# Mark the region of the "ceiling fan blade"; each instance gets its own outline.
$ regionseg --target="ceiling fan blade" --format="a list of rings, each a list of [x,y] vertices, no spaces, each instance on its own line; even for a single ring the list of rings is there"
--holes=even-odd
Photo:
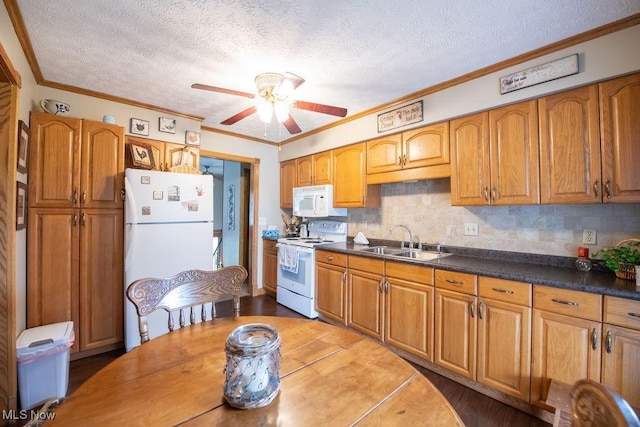
[[[301,109],[316,112],[342,117],[345,117],[347,113],[347,109],[339,107],[303,101],[295,101],[291,104],[293,108]]]
[[[244,92],[223,88],[196,83],[191,85],[192,88],[203,90],[228,94],[245,97],[250,98],[255,98],[255,94]]]
[[[252,106],[248,108],[221,122],[221,124],[226,125],[231,125],[243,119],[256,112],[257,110],[256,106]]]
[[[284,79],[290,80],[293,91],[294,90],[296,89],[305,82],[305,79],[292,73],[288,72],[287,71],[284,75]]]
[[[291,134],[296,134],[301,132],[300,128],[291,115],[289,115],[287,119],[283,122],[282,123],[286,128],[289,132]]]

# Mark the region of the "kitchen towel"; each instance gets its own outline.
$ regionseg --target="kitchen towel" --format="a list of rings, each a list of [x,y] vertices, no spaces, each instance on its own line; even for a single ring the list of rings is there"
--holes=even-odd
[[[298,273],[299,255],[297,248],[295,246],[285,245],[279,247],[279,262],[282,269],[291,273],[296,274]]]
[[[354,243],[358,244],[362,244],[366,245],[369,244],[369,243],[368,239],[364,236],[362,232],[358,232],[354,239]]]

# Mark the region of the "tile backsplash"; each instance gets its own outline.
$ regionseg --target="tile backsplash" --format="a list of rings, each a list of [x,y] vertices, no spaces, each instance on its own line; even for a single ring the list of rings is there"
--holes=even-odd
[[[588,246],[592,254],[604,246],[611,246],[624,239],[640,237],[640,204],[621,204],[502,206],[469,207],[451,206],[450,197],[450,178],[403,183],[382,184],[381,193],[382,199],[380,208],[362,209],[348,209],[349,236],[353,236],[361,230],[365,236],[378,239],[407,240],[407,232],[399,227],[388,237],[388,232],[395,224],[404,224],[412,230],[414,241],[429,242],[437,241],[445,245],[572,257],[577,255],[577,246]],[[582,237],[584,228],[597,230],[597,245],[582,245]],[[466,223],[478,224],[479,236],[464,236],[464,227]]]

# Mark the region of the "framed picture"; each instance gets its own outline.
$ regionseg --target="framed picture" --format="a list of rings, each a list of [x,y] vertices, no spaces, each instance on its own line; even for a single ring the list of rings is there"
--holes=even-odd
[[[200,133],[192,131],[186,131],[185,142],[188,145],[200,146]]]
[[[28,156],[30,136],[30,130],[26,123],[21,120],[20,119],[18,129],[18,143],[17,166],[17,170],[23,173],[27,173],[28,169]]]
[[[149,135],[149,121],[147,121],[135,118],[131,118],[130,127],[130,133],[138,135],[147,136]]]
[[[163,117],[159,117],[159,131],[162,132],[168,133],[175,134],[176,130],[176,120],[172,118]]]
[[[133,167],[137,168],[150,170],[155,168],[155,162],[153,156],[153,152],[151,148],[151,145],[143,143],[137,142],[129,142],[127,145],[129,146],[130,154],[132,162],[131,163]]]
[[[19,181],[17,182],[16,205],[16,230],[21,230],[26,228],[27,222],[27,193],[28,195],[27,185],[24,183]]]

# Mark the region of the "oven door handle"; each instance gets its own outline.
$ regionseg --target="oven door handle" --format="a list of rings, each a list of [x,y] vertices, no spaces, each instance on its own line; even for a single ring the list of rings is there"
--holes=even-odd
[[[276,246],[277,248],[284,247],[288,246],[295,247],[299,253],[305,253],[305,254],[309,253],[309,254],[314,252],[314,249],[312,248],[295,245],[293,245],[285,243],[277,243]]]

